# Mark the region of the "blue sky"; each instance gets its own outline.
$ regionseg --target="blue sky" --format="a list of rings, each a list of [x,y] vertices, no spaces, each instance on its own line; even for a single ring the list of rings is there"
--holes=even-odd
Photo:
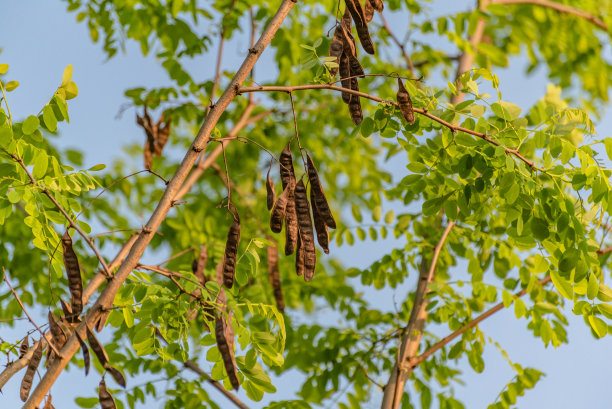
[[[85,153],[85,168],[98,163],[110,163],[120,150],[118,146],[142,142],[144,138],[141,130],[136,127],[133,109],[116,118],[120,107],[126,101],[123,95],[125,89],[136,86],[157,86],[168,82],[166,76],[151,57],[142,58],[137,48],[128,47],[128,52],[106,62],[99,45],[92,44],[85,25],[76,23],[74,14],[67,14],[65,2],[44,0],[4,1],[0,29],[0,63],[10,63],[10,78],[20,81],[20,87],[8,96],[13,116],[19,119],[39,111],[60,83],[63,70],[68,63],[74,66],[73,78],[80,90],[79,97],[69,103],[71,123],[60,125],[61,135],[57,143],[63,147],[75,147]],[[609,408],[609,375],[606,369],[612,366],[612,341],[610,337],[596,342],[581,318],[568,313],[570,343],[557,349],[547,348],[525,330],[526,321],[517,322],[511,310],[500,312],[480,326],[491,337],[502,344],[514,361],[544,371],[546,375],[536,388],[519,399],[518,407],[525,409],[555,408],[562,409],[587,408]],[[465,372],[465,385],[457,388],[457,396],[471,409],[484,408],[493,401],[504,385],[512,379],[513,372],[494,347],[488,346],[485,350],[486,370],[476,375],[464,361],[459,364]],[[526,108],[545,93],[547,81],[543,72],[538,72],[527,80],[523,76],[523,61],[516,59],[510,69],[498,70],[505,99]],[[74,397],[83,393],[93,395],[99,379],[94,373],[84,379],[80,370],[62,374],[53,389],[55,407],[74,408]],[[331,248],[348,267],[366,265],[388,250],[388,246],[399,244],[391,240],[368,243],[358,242],[352,247]],[[21,376],[16,376],[4,389],[0,399],[0,408],[19,407],[18,386]],[[246,39],[240,38],[226,45],[225,67],[235,66],[248,46]],[[277,381],[279,395],[270,397],[275,400],[291,396],[297,375],[293,374]],[[0,336],[7,340],[21,338],[29,326],[25,321],[12,328],[0,326]],[[214,64],[202,59],[192,66],[200,79],[213,77]],[[265,80],[263,73],[274,73],[268,52],[257,67],[258,79]],[[608,111],[596,128],[603,138],[612,124],[612,118]],[[446,13],[449,7],[468,8],[473,2],[446,2],[441,9]],[[401,299],[414,286],[411,281],[393,295]],[[364,296],[373,302],[388,303],[388,299],[375,299],[381,295],[367,292]],[[400,28],[403,16],[395,16],[389,19],[392,26],[397,23]],[[127,379],[133,385],[141,383],[139,379]],[[371,407],[377,407],[380,400],[376,400]],[[248,404],[257,409],[261,404]],[[227,403],[220,398],[222,406]]]

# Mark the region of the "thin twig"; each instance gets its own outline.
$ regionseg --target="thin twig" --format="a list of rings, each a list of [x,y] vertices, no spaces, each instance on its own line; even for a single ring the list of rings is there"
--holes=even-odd
[[[21,300],[17,293],[13,287],[10,283],[8,279],[8,275],[3,265],[2,269],[4,276],[3,278],[9,287],[15,298],[18,302],[21,308],[26,315],[31,324],[36,328],[43,338],[45,337],[45,334],[35,322],[30,315]],[[57,355],[57,356],[61,357],[60,353],[53,344],[51,341],[50,345],[53,350]]]
[[[398,47],[400,49],[401,53],[405,60],[412,75],[415,76],[415,68],[412,61],[408,55],[404,46],[396,36],[391,30],[383,14],[384,13],[378,13],[383,25],[383,29],[387,32],[393,41]]]

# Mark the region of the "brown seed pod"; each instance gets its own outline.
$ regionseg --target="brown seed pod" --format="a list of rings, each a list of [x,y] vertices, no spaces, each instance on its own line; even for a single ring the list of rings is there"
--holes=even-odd
[[[86,344],[78,332],[79,331],[75,331],[75,333],[79,342],[82,351],[84,363],[85,374],[87,377],[90,368],[90,364],[91,360],[89,350]]]
[[[87,326],[87,338],[90,345],[94,353],[97,357],[101,365],[104,367],[108,364],[109,360],[108,356],[104,348],[95,335]]]
[[[230,381],[233,387],[237,390],[240,384],[238,377],[237,367],[234,355],[234,332],[231,323],[231,310],[225,320],[222,314],[217,315],[215,325],[215,334],[218,348],[223,360],[224,365]]]
[[[329,56],[336,58],[335,62],[339,65],[339,60],[341,55],[343,51],[342,32],[342,27],[338,26],[335,30],[334,35],[330,43],[329,52]],[[335,77],[338,72],[338,67],[330,68],[330,73],[332,77]]]
[[[154,152],[157,157],[161,156],[162,151],[169,138],[171,118],[168,115],[167,117],[162,113],[155,127],[156,131],[155,138],[155,145]]]
[[[295,192],[295,196],[296,210],[299,227],[299,234],[304,253],[304,275],[305,281],[310,281],[313,277],[316,264],[316,253],[314,241],[314,234],[307,194],[305,186],[301,178],[296,185]]]
[[[62,237],[63,253],[63,259],[68,278],[69,289],[71,294],[71,308],[72,314],[70,317],[66,317],[69,322],[77,322],[77,318],[81,314],[83,306],[83,288],[78,259],[75,252],[74,252],[72,240],[67,229]]]
[[[73,316],[71,306],[66,302],[62,299],[60,299],[60,302],[62,310],[64,314],[64,318],[69,319],[67,318]]]
[[[405,87],[401,78],[398,78],[398,91],[396,96],[398,105],[402,114],[403,118],[410,124],[414,124],[415,118],[411,99],[409,94]]]
[[[20,398],[24,403],[28,398],[33,381],[34,375],[37,369],[42,358],[42,354],[43,350],[42,346],[42,342],[39,342],[35,349],[27,367],[26,372],[22,380],[20,390]]]
[[[360,101],[360,97],[356,95],[351,94],[351,97],[348,105],[349,107],[349,111],[351,118],[355,125],[359,125],[363,120],[363,113]],[[356,80],[352,87],[356,84]]]
[[[272,286],[277,308],[280,312],[284,312],[285,305],[281,286],[281,282],[278,263],[278,250],[277,245],[274,241],[274,246],[267,246],[267,260],[268,270],[270,282]],[[269,241],[273,241],[272,238],[268,237]]]
[[[323,190],[317,170],[312,159],[308,153],[307,158],[308,175],[311,188],[310,192],[311,202],[317,206],[317,210],[323,219],[325,223],[329,228],[336,229],[336,223],[331,212],[326,196]]]
[[[365,18],[367,23],[371,22],[373,18],[374,12],[375,11],[373,6],[370,0],[365,0],[364,8],[365,14]]]
[[[352,38],[353,38],[352,33],[352,20],[351,15],[347,7],[345,10],[341,20],[341,24],[350,36]]]
[[[270,176],[270,173],[271,167],[270,167],[267,174],[266,186],[267,194],[267,206],[268,210],[271,210],[276,200],[276,193],[274,189],[274,185]]]
[[[384,8],[384,4],[382,0],[369,0],[375,10],[379,12],[382,12]]]
[[[102,409],[116,409],[117,407],[114,399],[106,387],[106,384],[103,378],[99,384],[99,401]]]
[[[150,170],[152,169],[152,153],[151,148],[153,145],[147,140],[144,147],[143,153],[143,157],[144,165],[145,169]]]
[[[366,17],[365,12],[363,5],[360,0],[345,0],[346,7],[349,11],[353,20],[355,23],[356,30],[359,38],[365,51],[370,54],[375,54],[375,49],[368,30]]]
[[[104,327],[107,319],[110,314],[111,310],[109,309],[107,310],[103,310],[100,314],[99,318],[96,322],[95,327],[96,332],[100,332]]]
[[[291,179],[295,179],[295,173],[293,165],[293,161],[290,146],[289,142],[281,153],[279,158],[280,168],[280,174],[283,191],[286,187],[290,183]]]
[[[46,401],[44,406],[43,409],[54,409],[54,406],[52,404],[52,396],[49,394]]]
[[[123,374],[117,369],[109,365],[106,365],[105,368],[108,373],[110,373],[113,378],[117,383],[118,384],[124,388],[126,387],[126,380]]]
[[[275,233],[279,233],[282,229],[282,224],[285,217],[288,201],[293,195],[293,191],[295,187],[295,179],[292,178],[282,193],[275,202],[271,212],[270,227],[271,231]]]
[[[236,211],[234,214],[234,220],[229,230],[227,238],[224,256],[223,275],[223,279],[224,285],[228,288],[232,288],[234,283],[237,251],[240,238],[240,219]]]
[[[192,263],[192,269],[193,273],[199,281],[201,285],[205,285],[208,280],[204,273],[204,272],[208,257],[207,247],[203,246],[199,253],[198,259]]]
[[[298,229],[298,221],[296,212],[296,208],[294,196],[294,189],[292,189],[289,194],[285,213],[285,255],[288,256],[292,254],[295,250],[296,244],[299,236]]]
[[[19,359],[20,359],[28,352],[29,348],[29,338],[27,335],[26,337],[22,342],[19,349]]]
[[[67,340],[67,336],[62,330],[57,319],[53,313],[50,310],[48,313],[48,318],[49,326],[53,341],[52,341],[57,350],[62,349]]]
[[[301,240],[298,235],[298,237],[296,249],[296,258],[295,262],[296,274],[301,277],[304,273],[304,250],[301,244]]]
[[[329,235],[327,227],[324,220],[319,211],[315,201],[313,197],[313,191],[311,186],[310,195],[310,199],[312,206],[313,217],[314,225],[316,233],[317,240],[319,244],[326,254],[329,254]]]
[[[351,79],[345,79],[351,76],[350,71],[350,61],[348,55],[344,51],[341,56],[340,61],[339,71],[341,80],[341,84],[343,88],[350,89],[351,83]],[[348,104],[350,101],[351,94],[343,91],[342,94],[342,99],[344,103]]]

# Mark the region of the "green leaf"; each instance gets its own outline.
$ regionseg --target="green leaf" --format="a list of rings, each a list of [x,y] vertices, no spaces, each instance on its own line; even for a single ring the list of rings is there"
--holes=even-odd
[[[45,175],[47,171],[49,162],[47,152],[41,151],[35,158],[33,171],[32,173],[35,179],[42,179]]]
[[[10,81],[6,83],[5,88],[7,92],[10,92],[14,90],[19,86],[19,82],[17,81]]]
[[[590,325],[593,330],[597,335],[600,338],[604,337],[607,333],[608,331],[608,327],[606,323],[600,318],[594,315],[589,315],[588,317],[588,321]]]
[[[71,81],[73,73],[73,67],[71,64],[67,65],[63,73],[61,87],[66,87]]]
[[[565,298],[569,300],[573,300],[573,290],[570,282],[562,278],[556,270],[550,270],[550,276],[554,285],[561,295]]]
[[[599,284],[598,280],[595,275],[596,274],[591,274],[588,278],[587,291],[587,298],[591,300],[595,298],[597,295],[599,291]]]
[[[51,106],[48,105],[43,108],[43,113],[42,117],[44,126],[50,131],[54,133],[57,129],[57,119],[55,115]]]
[[[106,165],[104,164],[98,164],[88,169],[88,171],[98,171],[102,170],[106,168]]]
[[[537,240],[542,241],[548,238],[550,234],[548,227],[548,223],[543,219],[535,217],[531,219],[531,228],[533,235]]]
[[[1,75],[5,74],[8,70],[9,66],[9,64],[3,63],[4,64],[0,64],[0,75]]]
[[[37,116],[31,115],[23,122],[22,127],[22,132],[26,135],[31,135],[39,127],[40,123],[40,122]]]
[[[75,98],[78,94],[78,88],[76,84],[72,81],[70,81],[64,88],[66,95],[66,100],[69,100]]]

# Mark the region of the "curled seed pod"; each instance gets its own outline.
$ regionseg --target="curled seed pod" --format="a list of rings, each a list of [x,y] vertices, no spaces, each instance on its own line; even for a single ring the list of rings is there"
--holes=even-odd
[[[29,338],[27,335],[26,337],[22,342],[19,349],[19,359],[20,359],[28,352],[29,348]]]
[[[42,354],[43,350],[42,346],[42,342],[38,342],[38,343],[29,362],[23,379],[22,380],[20,390],[20,398],[24,403],[28,398],[33,381],[34,375],[37,369],[42,358]]]
[[[315,201],[313,197],[313,191],[311,186],[310,195],[310,199],[312,206],[314,226],[315,228],[317,240],[319,244],[326,254],[329,254],[329,235],[327,227],[324,220],[319,211]]]
[[[63,253],[63,259],[68,278],[69,288],[71,295],[71,307],[72,315],[66,318],[71,322],[76,322],[79,315],[81,314],[83,306],[83,288],[78,259],[75,252],[74,252],[72,240],[67,230],[62,237]]]
[[[72,310],[70,305],[62,299],[60,299],[60,302],[62,310],[64,314],[64,318],[68,319],[67,320],[73,315]]]
[[[398,78],[398,91],[396,96],[398,105],[402,114],[403,118],[410,124],[414,124],[415,118],[411,99],[409,94],[405,87],[401,78]]]
[[[341,79],[341,84],[343,88],[350,89],[351,81],[350,79],[345,79],[351,76],[350,71],[350,61],[348,55],[344,52],[343,52],[340,59],[339,71]],[[344,103],[348,104],[350,100],[351,94],[343,91],[342,94],[342,99]]]
[[[303,248],[301,244],[301,240],[298,235],[298,237],[296,249],[296,258],[295,262],[296,274],[299,276],[303,276],[304,272],[304,252]]]
[[[94,353],[97,357],[101,365],[105,367],[109,361],[108,356],[104,348],[95,335],[87,326],[87,338],[90,345]]]
[[[117,383],[118,384],[124,388],[126,387],[126,380],[123,374],[117,369],[109,365],[106,365],[105,368],[108,373],[110,373],[113,378]]]
[[[106,384],[103,378],[99,384],[99,401],[102,409],[116,409],[117,407],[114,399],[106,387]]]
[[[278,263],[278,251],[276,243],[274,243],[274,246],[267,246],[267,260],[268,270],[270,282],[272,286],[277,308],[280,312],[284,312],[285,305],[281,286],[281,282]],[[273,241],[270,237],[269,240]]]
[[[292,254],[295,250],[296,244],[299,236],[298,229],[298,221],[296,212],[296,208],[294,196],[294,190],[296,189],[291,189],[288,198],[285,214],[285,255],[288,256]]]
[[[369,0],[375,10],[379,12],[379,13],[383,11],[384,7],[384,4],[382,0]]]
[[[374,12],[375,11],[373,6],[370,0],[365,0],[364,8],[365,14],[365,18],[367,23],[371,22],[373,18]]]
[[[353,20],[355,23],[356,30],[359,38],[365,51],[370,54],[375,54],[375,49],[368,30],[366,17],[365,12],[363,5],[360,0],[345,0],[346,7],[349,11]]]
[[[234,220],[229,230],[224,254],[223,277],[224,285],[229,288],[233,287],[235,276],[236,259],[240,234],[240,219],[237,212],[234,215]]]
[[[317,170],[312,159],[308,153],[307,155],[307,162],[309,182],[311,186],[310,195],[313,206],[316,204],[319,213],[328,227],[334,229],[336,228],[336,223],[331,212],[326,196],[323,190]]]
[[[192,266],[192,270],[194,274],[202,286],[208,281],[206,275],[205,277],[204,272],[208,257],[207,247],[203,246],[199,253],[198,259],[193,262]]]
[[[282,193],[278,198],[274,204],[271,214],[270,225],[270,229],[275,233],[279,233],[282,229],[282,224],[285,217],[288,202],[289,198],[293,196],[293,191],[295,187],[295,179],[290,179],[290,183],[287,185]]]
[[[227,374],[232,385],[236,391],[239,387],[240,383],[238,378],[237,367],[234,355],[234,334],[231,322],[231,310],[226,319],[224,319],[222,314],[217,314],[215,325],[215,334],[218,348],[221,355]]]
[[[43,409],[54,409],[54,406],[52,404],[52,396],[49,394],[46,401],[44,406]]]
[[[339,65],[339,60],[341,55],[343,51],[342,32],[342,27],[338,26],[335,30],[334,35],[330,44],[329,51],[329,56],[336,58],[335,62]],[[338,67],[330,68],[330,74],[334,78],[338,71]]]
[[[50,310],[48,313],[48,319],[50,331],[52,336],[53,342],[56,348],[56,349],[60,350],[64,345],[67,340],[67,336],[66,335],[60,326],[58,321],[54,314]]]
[[[154,134],[155,140],[155,145],[154,152],[157,157],[161,156],[162,151],[169,138],[171,118],[162,114],[159,119],[155,127],[157,132]]]
[[[78,331],[75,331],[75,333],[79,342],[82,351],[84,363],[85,374],[87,377],[90,368],[90,364],[91,360],[89,350],[86,344],[80,335]]]
[[[267,206],[268,210],[271,210],[276,200],[276,193],[274,189],[274,185],[270,176],[270,173],[271,167],[270,167],[267,174],[266,186],[267,194]]]
[[[110,314],[111,310],[109,309],[107,310],[103,310],[100,314],[99,318],[96,322],[95,327],[96,332],[100,332],[104,327],[107,319]]]
[[[306,189],[302,179],[296,184],[295,193],[296,210],[299,227],[299,234],[304,253],[304,277],[306,281],[310,281],[314,275],[314,272],[316,264],[316,253],[314,241],[314,234],[310,211],[310,207],[308,202]]]

